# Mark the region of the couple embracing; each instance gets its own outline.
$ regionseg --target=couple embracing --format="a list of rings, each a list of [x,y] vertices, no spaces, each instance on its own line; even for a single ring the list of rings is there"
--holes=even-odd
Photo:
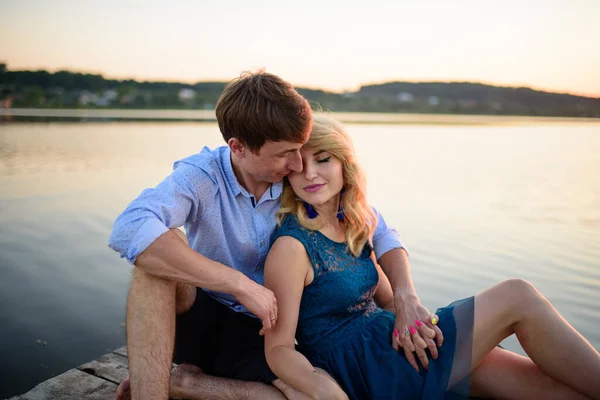
[[[218,125],[227,145],[212,150],[207,148],[174,164],[173,172],[156,187],[145,190],[118,216],[108,245],[135,266],[127,306],[127,335],[130,377],[119,386],[116,398],[151,399],[413,399],[467,398],[473,396],[500,398],[600,398],[600,354],[569,325],[531,284],[519,279],[504,281],[479,294],[455,302],[432,313],[421,305],[411,279],[407,253],[398,235],[366,200],[364,176],[344,125],[326,115],[314,115],[307,101],[287,82],[275,75],[260,72],[244,74],[227,85],[216,106]],[[523,357],[498,347],[500,342],[515,333],[529,356]]]

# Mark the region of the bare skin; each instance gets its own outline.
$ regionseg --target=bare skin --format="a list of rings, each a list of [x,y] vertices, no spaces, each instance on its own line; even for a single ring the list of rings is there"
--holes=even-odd
[[[235,269],[210,259],[191,249],[180,231],[172,229],[164,233],[136,258],[134,276],[129,295],[127,310],[127,334],[130,358],[131,381],[123,384],[117,395],[118,400],[126,385],[131,387],[133,399],[167,399],[169,392],[169,380],[174,341],[175,313],[186,311],[190,306],[179,301],[179,293],[192,293],[191,289],[178,289],[179,283],[194,288],[199,287],[232,295],[264,324],[260,334],[268,332],[277,320],[277,302],[272,292]],[[253,152],[237,139],[232,139],[228,142],[231,152],[231,161],[234,172],[239,181],[258,201],[271,184],[279,181],[292,171],[302,171],[302,162],[298,152],[304,142],[266,141],[258,152]],[[304,136],[308,139],[311,128],[309,123]],[[240,390],[246,390],[244,383],[239,382]],[[257,398],[264,398],[260,393]],[[217,394],[225,390],[217,390]]]
[[[280,380],[273,381],[274,388],[257,382],[245,382],[242,388],[239,381],[206,375],[199,367],[188,364],[182,364],[174,367],[171,372],[169,399],[184,399],[188,400],[251,399],[264,398],[273,400],[277,399],[308,400],[308,398]],[[119,385],[116,398],[120,400],[131,400],[130,380],[128,378]]]
[[[519,279],[512,279],[501,283],[475,296],[475,308],[471,364],[467,370],[452,369],[449,388],[471,373],[471,395],[503,399],[600,399],[600,354],[572,327],[530,283]],[[322,398],[345,398],[339,387],[329,384],[311,374],[311,366],[305,358],[294,351],[293,345],[288,344],[296,328],[298,304],[302,289],[313,280],[310,271],[310,261],[301,244],[292,238],[282,237],[275,242],[269,258],[280,256],[295,260],[295,264],[288,263],[284,275],[274,275],[280,270],[271,268],[271,260],[267,259],[266,281],[281,299],[282,317],[276,327],[267,337],[267,359],[274,370],[305,393],[311,393],[320,384],[323,388]],[[496,347],[500,342],[514,333],[529,357],[524,357]],[[276,286],[280,280],[286,285]]]
[[[473,395],[497,398],[585,398],[600,399],[600,355],[552,306],[531,284],[519,279],[512,279],[501,283],[475,296],[474,324],[470,362],[463,366],[458,363],[451,373],[449,389],[470,374]],[[304,288],[314,280],[314,274],[311,262],[302,243],[293,237],[282,236],[276,240],[268,256],[265,269],[265,283],[277,296],[283,314],[277,325],[266,337],[267,360],[274,371],[295,387],[314,397],[344,399],[345,395],[340,388],[330,384],[316,376],[308,359],[294,349],[293,340],[297,326],[301,299]],[[425,350],[428,346],[435,359],[433,338],[441,345],[440,333],[433,324],[428,323],[429,312],[420,305],[413,286],[405,253],[401,250],[391,250],[378,259],[391,284],[394,294],[393,305],[396,310],[395,336],[413,322],[420,327],[399,339],[391,338],[391,343],[396,350],[403,348],[408,362],[417,368],[413,351],[426,369],[428,362]],[[301,149],[305,167],[302,173],[292,173],[288,178],[296,195],[313,206],[324,223],[319,232],[337,242],[345,241],[343,223],[330,223],[339,204],[340,181],[344,176],[340,161],[322,159],[325,149]],[[516,335],[529,359],[495,347],[503,340],[512,334]],[[405,265],[407,268],[388,268],[392,265]],[[285,270],[278,266],[286,265]]]
[[[245,393],[238,391],[228,391],[232,385],[230,379],[210,377],[202,372],[201,368],[188,364],[183,364],[174,368],[172,372],[171,383],[171,391],[170,398],[175,399],[198,400],[216,400],[224,398],[223,394],[215,395],[220,389],[225,388],[227,399],[252,399],[257,398],[255,394],[261,394],[263,399],[278,399],[309,400],[309,398],[278,379],[273,382],[273,387],[254,382],[248,382],[247,388],[249,392]],[[318,369],[319,373],[327,377],[328,379],[333,380],[325,371]]]
[[[502,398],[584,399],[585,398],[600,399],[600,354],[569,324],[560,315],[544,297],[528,282],[516,278],[501,283],[475,296],[475,309],[472,357],[472,385],[475,395]],[[495,347],[504,339],[514,333],[530,358],[522,357]],[[464,377],[452,374],[450,386]]]
[[[572,399],[576,400],[589,398],[544,373],[531,359],[500,348],[494,348],[471,374],[471,395],[496,399],[511,399],[554,400]]]
[[[172,375],[172,362],[175,332],[175,315],[183,313],[190,309],[196,296],[196,288],[191,285],[179,283],[150,274],[135,268],[127,305],[127,334],[130,377],[119,385],[116,395],[116,400],[135,399],[166,399],[170,396],[194,395],[188,399],[200,398],[205,399],[305,399],[303,395],[281,382],[274,383],[285,390],[286,396],[278,388],[261,383],[241,381],[211,376],[203,373],[199,368],[189,365],[179,366],[174,377]],[[170,241],[175,240],[187,247],[187,237],[179,230],[173,229],[167,233]],[[131,340],[142,336],[145,340]],[[149,385],[147,376],[153,376]],[[175,378],[175,388],[171,386],[174,381],[170,378]],[[172,246],[172,242],[165,245]]]
[[[511,280],[502,283],[476,296],[475,301],[475,326],[472,360],[471,366],[476,367],[472,372],[472,395],[502,399],[577,399],[598,398],[598,389],[593,377],[600,372],[600,358],[597,352],[562,318],[533,286],[521,280]],[[532,359],[518,355],[496,347],[503,339],[515,333]],[[325,394],[325,398],[333,398],[340,393],[338,388],[329,386],[333,392]],[[590,366],[585,375],[579,372],[578,365]],[[451,385],[461,379],[464,375],[453,376]],[[556,346],[558,339],[564,339],[564,346]],[[287,248],[285,254],[289,257],[292,248]],[[286,302],[282,302],[282,309],[286,310]],[[300,255],[295,255],[293,259],[301,259]],[[286,292],[287,297],[292,297],[290,293]]]

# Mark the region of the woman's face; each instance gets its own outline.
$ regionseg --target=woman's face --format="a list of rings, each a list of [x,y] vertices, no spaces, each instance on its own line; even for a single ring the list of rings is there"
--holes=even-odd
[[[343,169],[341,161],[325,150],[313,149],[303,147],[300,152],[302,158],[303,168],[302,172],[297,172],[293,171],[288,175],[288,179],[296,195],[306,202],[314,206],[320,206],[325,204],[331,200],[336,201],[338,195],[343,187]],[[337,210],[337,202],[335,206]]]

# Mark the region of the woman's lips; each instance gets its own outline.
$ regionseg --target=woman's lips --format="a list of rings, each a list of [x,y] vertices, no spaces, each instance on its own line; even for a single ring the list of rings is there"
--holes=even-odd
[[[316,192],[321,189],[324,185],[325,184],[319,184],[317,185],[310,185],[305,187],[304,190],[307,192]]]

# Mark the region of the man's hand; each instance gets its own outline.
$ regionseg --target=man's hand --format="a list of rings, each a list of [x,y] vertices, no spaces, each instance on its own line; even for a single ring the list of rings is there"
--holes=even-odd
[[[244,280],[238,293],[234,293],[239,302],[262,321],[263,327],[258,334],[263,335],[270,331],[276,323],[277,317],[277,301],[273,292],[261,285],[244,276]]]
[[[437,346],[441,346],[443,342],[443,335],[439,327],[431,323],[431,314],[425,307],[421,305],[419,299],[414,295],[403,296],[395,294],[394,299],[396,321],[392,339],[393,346],[397,351],[402,348],[408,361],[418,373],[419,368],[415,358],[415,353],[426,370],[429,364],[429,360],[426,351],[428,349],[433,359],[437,359],[438,355]]]

